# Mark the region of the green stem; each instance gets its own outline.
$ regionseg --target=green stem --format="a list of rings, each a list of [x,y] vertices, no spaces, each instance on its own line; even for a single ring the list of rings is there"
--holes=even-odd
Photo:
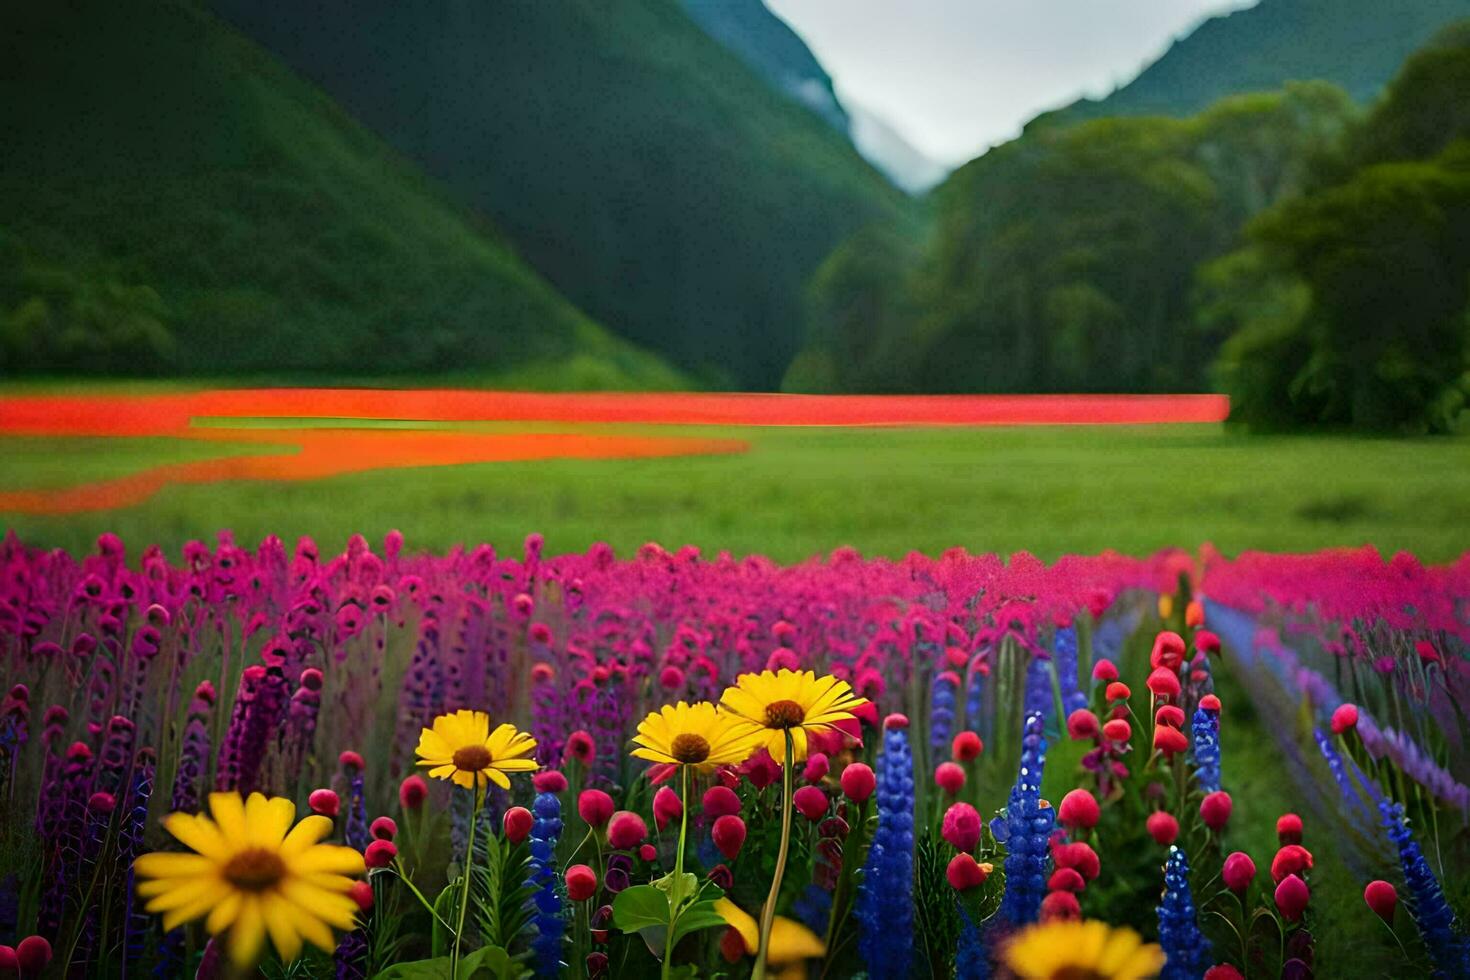
[[[672,884],[669,891],[670,911],[669,924],[666,936],[661,976],[666,980],[671,976],[671,966],[675,928],[684,899],[682,895],[684,854],[686,844],[689,788],[688,766],[680,765],[681,783],[681,822]]]
[[[785,753],[783,771],[783,805],[781,838],[770,890],[761,914],[758,951],[752,976],[754,980],[765,980],[770,937],[789,848],[793,805],[793,764],[794,747],[790,729],[785,729]]]
[[[400,862],[395,857],[393,867],[383,870],[390,870],[404,883],[419,902],[444,929],[450,930],[449,924],[439,915],[433,906],[405,873]]]
[[[464,883],[455,932],[455,937],[451,960],[451,977],[456,977],[467,909],[469,902],[471,871],[473,860],[473,848],[482,796],[479,787],[477,774],[476,785],[471,791],[475,794],[467,837],[466,853],[462,873]]]

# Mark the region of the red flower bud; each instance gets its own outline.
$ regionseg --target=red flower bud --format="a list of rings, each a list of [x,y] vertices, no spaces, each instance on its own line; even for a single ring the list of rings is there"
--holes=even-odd
[[[966,779],[965,771],[957,764],[953,762],[942,762],[935,770],[934,779],[937,786],[950,796],[956,795],[964,786]]]
[[[1335,710],[1331,718],[1331,729],[1334,734],[1340,735],[1356,728],[1358,721],[1358,709],[1354,704],[1344,703]]]
[[[17,964],[22,977],[39,977],[46,969],[52,959],[53,951],[50,942],[42,936],[32,935],[21,940],[15,948]]]
[[[339,754],[339,764],[345,769],[352,771],[365,771],[365,762],[362,756],[357,752],[350,750],[346,750]]]
[[[1192,628],[1196,628],[1204,625],[1205,621],[1205,613],[1203,605],[1198,599],[1192,599],[1187,603],[1185,611],[1185,626]]]
[[[952,755],[957,761],[964,762],[970,761],[978,757],[983,752],[983,743],[979,735],[975,732],[966,730],[958,733],[952,741]]]
[[[340,799],[337,793],[329,789],[322,788],[311,792],[308,799],[309,808],[315,813],[334,819],[338,815],[340,808]]]
[[[364,863],[369,868],[381,868],[388,867],[393,861],[397,854],[397,848],[393,842],[379,839],[371,841],[364,852]]]
[[[1373,880],[1364,889],[1364,899],[1370,909],[1392,927],[1398,899],[1396,890],[1392,884],[1383,880]]]
[[[886,730],[896,730],[907,729],[910,723],[908,717],[901,713],[891,713],[884,718],[883,727]]]
[[[1095,880],[1100,872],[1100,861],[1095,851],[1085,842],[1073,842],[1065,844],[1055,845],[1052,849],[1053,861],[1058,868],[1074,868],[1088,881]]]
[[[1131,691],[1127,684],[1120,681],[1115,681],[1108,684],[1105,690],[1105,698],[1109,701],[1123,701],[1131,698]]]
[[[1201,630],[1194,636],[1194,645],[1197,650],[1208,655],[1218,653],[1220,649],[1220,640],[1216,634],[1207,630]]]
[[[1172,670],[1166,667],[1157,667],[1149,676],[1146,682],[1148,689],[1157,697],[1177,697],[1181,691],[1180,677]]]
[[[656,861],[658,855],[656,846],[648,843],[640,845],[639,852],[640,859],[647,863],[651,863]]]
[[[1177,839],[1179,828],[1177,820],[1169,813],[1162,811],[1156,811],[1146,819],[1146,830],[1156,843],[1162,846],[1167,846],[1171,844]]]
[[[1307,884],[1298,876],[1291,874],[1282,879],[1275,889],[1274,900],[1278,909],[1287,921],[1295,922],[1300,919],[1309,901],[1310,893]]]
[[[599,829],[607,825],[615,810],[615,805],[610,795],[601,790],[589,789],[582,792],[578,797],[577,806],[579,815],[583,821],[591,827]]]
[[[1100,730],[1100,722],[1094,713],[1084,708],[1079,708],[1067,717],[1067,728],[1069,736],[1072,740],[1088,740],[1096,738]]]
[[[1170,756],[1187,751],[1190,745],[1189,739],[1178,729],[1165,726],[1155,727],[1154,738],[1154,748],[1165,755]]]
[[[1065,891],[1055,891],[1048,894],[1042,901],[1040,916],[1042,922],[1059,921],[1075,921],[1081,918],[1080,903],[1074,893]]]
[[[952,805],[945,812],[942,823],[942,835],[945,840],[958,850],[964,852],[972,851],[979,842],[982,831],[982,822],[978,811],[968,803],[959,802]]]
[[[1116,665],[1111,660],[1101,659],[1094,664],[1092,675],[1094,681],[1109,682],[1115,681],[1119,675]]]
[[[397,823],[387,816],[380,816],[373,821],[370,826],[371,836],[377,839],[393,840],[397,832]]]
[[[1221,964],[1210,967],[1205,973],[1203,980],[1244,980],[1243,974],[1231,964]]]
[[[1120,743],[1127,742],[1131,736],[1131,726],[1126,719],[1115,718],[1103,724],[1103,734],[1109,741]]]
[[[1218,833],[1225,827],[1229,820],[1232,810],[1232,800],[1228,793],[1220,790],[1206,795],[1200,804],[1200,812],[1202,820],[1209,829]]]
[[[1272,879],[1278,883],[1288,876],[1302,874],[1314,866],[1313,855],[1304,847],[1294,844],[1289,844],[1281,847],[1273,859],[1271,866]]]
[[[1213,694],[1207,694],[1200,698],[1199,705],[1202,708],[1217,713],[1221,712],[1221,703],[1218,697]]]
[[[1287,813],[1278,818],[1276,828],[1279,844],[1300,844],[1302,839],[1303,825],[1301,818],[1293,813]]]
[[[796,810],[812,822],[817,822],[827,813],[829,802],[827,795],[820,787],[808,785],[801,787],[794,792],[793,801]]]
[[[1225,860],[1222,871],[1222,879],[1228,889],[1242,895],[1249,887],[1256,875],[1256,867],[1252,859],[1246,853],[1237,851],[1230,854]]]
[[[1089,790],[1079,788],[1066,793],[1058,809],[1058,819],[1064,825],[1070,828],[1090,829],[1096,825],[1100,818],[1100,808],[1096,799]]]
[[[417,774],[413,774],[403,780],[400,786],[400,801],[403,808],[407,810],[416,810],[423,805],[428,793],[428,786],[424,779]]]
[[[738,813],[742,805],[738,795],[728,787],[717,785],[708,790],[703,796],[702,805],[703,811],[707,817],[714,818],[725,815]]]
[[[565,792],[568,787],[568,782],[564,774],[557,770],[547,770],[533,775],[532,784],[536,792],[558,794]]]
[[[629,811],[619,811],[613,815],[608,824],[607,835],[609,844],[616,850],[627,850],[637,847],[648,835],[647,825],[641,816]]]
[[[683,805],[677,793],[669,787],[665,786],[660,788],[655,794],[653,801],[653,814],[657,828],[661,831],[667,827],[670,822],[680,819],[683,812]]]
[[[506,809],[502,820],[504,836],[513,844],[519,844],[527,838],[532,828],[534,820],[532,813],[525,807],[516,806]]]
[[[1157,725],[1166,725],[1178,729],[1182,729],[1185,719],[1183,709],[1173,704],[1159,705],[1155,720]]]
[[[828,757],[825,753],[815,752],[808,756],[803,772],[803,779],[810,784],[820,783],[826,776],[830,770],[830,763]]]
[[[372,886],[368,881],[354,881],[349,889],[348,894],[363,912],[370,912],[374,906],[374,895]]]
[[[840,784],[843,792],[849,799],[859,803],[866,801],[876,789],[876,777],[871,768],[863,763],[853,763],[843,769],[840,779]]]
[[[1086,883],[1079,871],[1072,868],[1057,868],[1053,873],[1047,884],[1048,891],[1066,891],[1079,892],[1085,889]]]
[[[966,891],[983,885],[993,869],[989,863],[978,863],[970,853],[961,853],[954,856],[947,865],[946,874],[949,884],[957,891]]]
[[[565,874],[566,887],[568,898],[574,902],[586,901],[596,894],[598,885],[596,873],[590,866],[583,864],[577,864],[568,868]]]
[[[744,822],[739,816],[728,814],[716,819],[711,830],[712,841],[727,860],[734,860],[738,855],[746,838],[746,827]]]
[[[1182,663],[1186,646],[1181,636],[1173,631],[1161,631],[1156,637],[1150,656],[1150,666],[1155,669],[1164,668],[1176,673]]]

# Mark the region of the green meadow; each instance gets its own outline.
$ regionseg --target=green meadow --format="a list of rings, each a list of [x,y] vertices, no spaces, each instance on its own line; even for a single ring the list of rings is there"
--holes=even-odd
[[[34,545],[87,548],[101,531],[117,531],[128,543],[157,542],[170,549],[230,527],[242,542],[310,534],[332,548],[357,531],[374,539],[398,527],[414,548],[441,550],[457,542],[517,543],[527,532],[542,531],[552,553],[606,540],[624,555],[648,540],[795,561],[847,544],[869,554],[898,556],[913,548],[934,554],[950,546],[1007,553],[1026,549],[1045,558],[1112,549],[1134,553],[1211,542],[1229,554],[1248,549],[1291,551],[1370,543],[1387,552],[1405,548],[1430,561],[1451,561],[1470,548],[1470,438],[1380,439],[1344,436],[1242,436],[1219,426],[1178,425],[1149,427],[893,428],[586,426],[582,431],[737,438],[750,446],[743,454],[659,459],[557,460],[376,471],[315,481],[172,486],[139,505],[116,510],[49,516],[0,513],[0,522]],[[0,437],[0,492],[118,477],[166,463],[262,448],[169,438],[102,440]],[[477,425],[476,429],[567,432],[568,426]]]

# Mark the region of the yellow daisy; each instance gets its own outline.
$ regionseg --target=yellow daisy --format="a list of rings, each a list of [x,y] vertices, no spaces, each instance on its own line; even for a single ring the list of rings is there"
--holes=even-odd
[[[805,960],[825,957],[826,949],[822,939],[804,925],[788,918],[778,916],[773,921],[767,963],[778,970],[777,977],[806,978]],[[758,944],[758,926],[755,919],[727,898],[720,898],[715,903],[715,912],[740,934],[747,955],[755,955]]]
[[[462,709],[456,712],[436,717],[431,728],[422,729],[417,751],[419,767],[429,767],[429,777],[452,780],[457,785],[483,793],[491,782],[508,790],[511,782],[505,773],[534,771],[538,765],[530,756],[538,745],[533,737],[509,724],[503,724],[491,731],[489,715],[483,712]]]
[[[162,914],[164,931],[205,916],[209,934],[228,933],[228,955],[242,967],[258,962],[267,933],[283,961],[295,960],[305,940],[330,953],[337,946],[332,930],[353,930],[358,906],[347,893],[353,883],[351,876],[365,873],[363,856],[353,848],[318,843],[333,830],[331,819],[311,814],[293,827],[296,807],[291,800],[252,793],[246,801],[233,791],[209,795],[210,816],[174,812],[163,819],[165,829],[194,853],[156,852],[138,856],[133,866],[147,911]]]
[[[1010,968],[1021,980],[1139,980],[1155,976],[1164,967],[1165,957],[1158,944],[1145,944],[1136,931],[1126,927],[1114,928],[1100,921],[1058,921],[1031,926],[1016,935],[1004,948],[1003,957]]]
[[[743,720],[718,711],[713,704],[702,702],[691,705],[682,701],[649,714],[640,724],[633,740],[639,747],[632,751],[633,756],[661,764],[691,766],[699,773],[707,773],[721,766],[737,765],[745,761],[761,743],[758,731]]]
[[[793,744],[793,761],[803,761],[807,755],[807,733],[830,729],[835,723],[853,718],[852,710],[867,701],[855,695],[849,684],[829,675],[817,678],[812,671],[801,672],[783,669],[778,672],[769,671],[739,675],[734,686],[726,689],[719,707],[744,719],[759,735],[757,746],[764,745],[777,762],[784,760],[786,731],[790,731]]]

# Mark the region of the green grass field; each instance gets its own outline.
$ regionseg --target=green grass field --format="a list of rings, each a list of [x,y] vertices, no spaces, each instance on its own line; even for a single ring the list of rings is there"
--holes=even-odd
[[[455,542],[517,543],[529,531],[542,531],[553,553],[606,540],[625,555],[647,540],[797,560],[848,543],[867,553],[897,556],[911,549],[934,553],[952,545],[1007,553],[1024,549],[1045,557],[1113,548],[1134,554],[1172,545],[1193,548],[1210,541],[1229,554],[1248,548],[1290,551],[1371,543],[1388,552],[1405,548],[1431,561],[1448,561],[1470,549],[1470,439],[1380,440],[1346,437],[1246,437],[1210,425],[1137,428],[850,429],[806,428],[586,427],[590,430],[739,437],[751,445],[744,455],[643,460],[550,461],[382,471],[299,483],[239,483],[171,487],[140,506],[117,510],[58,516],[0,514],[0,523],[37,545],[87,549],[100,531],[117,530],[132,546],[155,541],[169,548],[229,527],[246,543],[273,532],[289,540],[308,533],[334,548],[356,531],[375,540],[392,527],[402,529],[413,548],[441,549]],[[0,437],[0,490],[50,487],[130,473],[160,463],[234,452],[228,444],[157,438],[144,440],[40,439]]]

